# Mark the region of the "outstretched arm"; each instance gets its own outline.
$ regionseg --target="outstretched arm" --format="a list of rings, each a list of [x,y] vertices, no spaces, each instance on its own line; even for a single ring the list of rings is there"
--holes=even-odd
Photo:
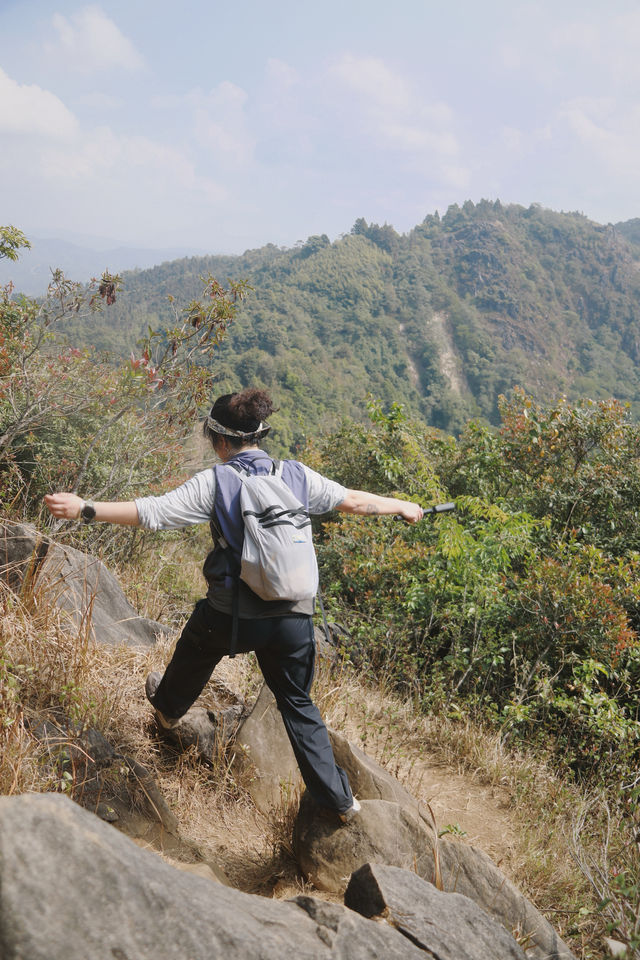
[[[345,498],[335,509],[347,513],[366,515],[398,515],[410,523],[415,523],[422,519],[423,513],[422,507],[418,504],[393,498],[382,496],[364,491],[348,490]]]
[[[117,524],[139,526],[138,510],[134,501],[127,502],[94,502],[96,513],[95,520]],[[81,511],[85,501],[80,497],[71,493],[62,492],[53,494],[45,495],[44,500],[47,507],[53,516],[62,519],[79,519]]]

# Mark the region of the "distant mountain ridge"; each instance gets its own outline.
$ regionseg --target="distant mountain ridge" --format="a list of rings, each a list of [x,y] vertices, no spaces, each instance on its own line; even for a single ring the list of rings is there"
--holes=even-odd
[[[635,416],[640,415],[640,220],[604,227],[577,213],[557,213],[541,207],[468,202],[450,207],[442,218],[434,214],[403,236],[388,226],[356,221],[351,233],[331,243],[326,236],[313,236],[293,250],[270,245],[235,256],[189,257],[125,276],[125,288],[114,307],[88,325],[69,327],[74,340],[128,353],[142,329],[169,321],[169,293],[182,303],[199,294],[199,277],[210,272],[220,280],[246,278],[253,288],[218,355],[214,371],[220,391],[256,382],[272,389],[280,409],[276,441],[289,450],[311,434],[348,416],[362,418],[368,393],[385,403],[402,402],[410,413],[446,430],[456,431],[470,415],[497,422],[497,396],[517,385],[539,397],[562,394],[599,398],[614,395],[629,403]]]

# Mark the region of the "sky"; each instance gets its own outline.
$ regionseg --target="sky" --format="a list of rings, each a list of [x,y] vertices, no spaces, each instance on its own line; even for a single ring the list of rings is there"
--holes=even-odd
[[[333,239],[349,231],[358,217],[406,232],[436,210],[443,213],[450,204],[485,198],[581,213],[603,224],[640,216],[640,4],[635,0],[542,0],[530,3],[513,0],[321,0],[169,0],[0,0],[0,224],[14,224],[33,237],[100,238],[117,243],[157,248],[183,246],[213,253],[236,253],[268,243],[287,247],[321,232]]]

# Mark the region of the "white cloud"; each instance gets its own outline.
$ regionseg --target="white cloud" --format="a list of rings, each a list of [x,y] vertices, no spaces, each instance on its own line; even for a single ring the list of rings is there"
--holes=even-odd
[[[454,129],[454,115],[446,103],[426,98],[402,76],[396,73],[382,60],[345,55],[330,68],[330,75],[338,84],[338,96],[341,100],[341,108],[348,113],[347,124],[354,130],[368,135],[378,146],[400,153],[408,164],[442,177],[447,181],[466,182],[468,176],[460,161],[460,145]]]
[[[90,5],[80,9],[69,18],[57,13],[53,16],[52,23],[57,36],[54,42],[45,43],[45,50],[49,55],[58,59],[69,69],[74,69],[83,73],[116,69],[134,71],[141,69],[144,64],[143,58],[129,39],[122,33],[118,27],[98,6]]]
[[[309,77],[302,77],[298,71],[289,64],[279,59],[272,58],[267,60],[264,79],[256,100],[256,110],[263,147],[275,157],[281,150],[286,156],[288,162],[298,162],[313,154],[313,132],[318,133],[317,102],[317,90],[314,86],[314,79],[309,83]]]
[[[551,46],[557,50],[570,52],[574,51],[582,57],[583,68],[596,66],[605,71],[608,86],[611,80],[624,84],[637,82],[640,77],[640,59],[637,54],[640,44],[640,9],[625,13],[615,14],[610,7],[603,5],[599,11],[581,16],[580,20],[567,22],[553,30],[550,35]]]
[[[207,151],[209,161],[225,166],[244,166],[252,160],[256,143],[255,138],[249,129],[245,113],[248,96],[245,90],[229,81],[223,81],[208,93],[196,88],[181,96],[174,95],[155,97],[151,104],[158,109],[189,111],[191,128],[196,143]]]
[[[582,146],[604,166],[606,172],[614,176],[630,176],[635,185],[637,181],[638,157],[640,153],[640,104],[634,103],[625,105],[611,98],[576,98],[564,104],[559,113],[559,121],[565,125]]]
[[[331,72],[353,91],[360,94],[374,106],[383,111],[391,111],[404,113],[411,109],[412,101],[411,93],[405,80],[395,75],[383,61],[373,58],[360,58],[346,54],[333,67]]]
[[[73,135],[77,127],[77,119],[58,97],[36,85],[19,84],[0,69],[0,129],[1,133],[40,135],[48,138],[65,139]]]
[[[521,129],[511,126],[502,126],[501,135],[503,144],[507,151],[518,154],[522,152],[524,144],[524,135]]]
[[[134,184],[134,192],[139,190],[141,196],[152,194],[166,197],[184,190],[198,194],[207,203],[219,203],[226,195],[225,190],[211,179],[197,174],[193,163],[184,151],[156,142],[146,137],[117,135],[111,128],[104,126],[93,130],[70,150],[50,146],[42,152],[40,159],[41,174],[46,178],[67,185],[88,185],[98,193],[107,190],[112,196],[116,195],[116,184],[127,190]]]
[[[282,60],[275,58],[270,58],[267,60],[266,73],[267,81],[280,88],[290,88],[296,85],[300,82],[300,77],[298,71]]]

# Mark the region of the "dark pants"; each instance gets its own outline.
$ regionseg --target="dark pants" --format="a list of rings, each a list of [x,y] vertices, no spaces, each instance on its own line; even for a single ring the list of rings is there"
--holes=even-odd
[[[305,784],[312,797],[319,805],[343,812],[351,807],[353,799],[345,772],[336,765],[327,731],[319,712],[309,696],[315,666],[315,646],[312,618],[302,614],[261,619],[239,619],[237,652],[254,651],[266,682],[274,695]],[[197,603],[179,639],[174,653],[153,699],[153,705],[169,718],[180,718],[199,696],[221,658],[229,653],[233,617],[215,610],[205,599]]]

